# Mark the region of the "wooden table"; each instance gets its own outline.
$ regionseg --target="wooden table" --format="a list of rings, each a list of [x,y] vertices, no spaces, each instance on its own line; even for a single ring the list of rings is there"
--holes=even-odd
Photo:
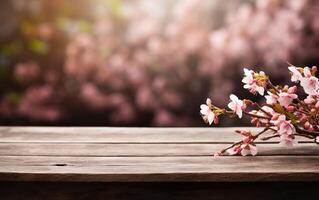
[[[312,199],[318,198],[319,184],[319,146],[301,138],[298,145],[292,148],[282,147],[272,140],[266,142],[258,141],[259,154],[255,157],[248,157],[230,156],[213,158],[212,153],[240,139],[233,131],[236,128],[109,128],[23,127],[0,127],[0,199],[30,199],[34,200],[41,199],[147,199],[277,199],[298,199],[308,197]],[[258,130],[250,128],[253,132]]]

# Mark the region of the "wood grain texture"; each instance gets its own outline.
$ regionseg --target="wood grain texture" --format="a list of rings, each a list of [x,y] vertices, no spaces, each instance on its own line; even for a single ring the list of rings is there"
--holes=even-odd
[[[39,143],[8,143],[2,144],[0,142],[0,155],[7,155],[16,156],[20,155],[27,156],[113,156],[111,157],[118,156],[118,157],[125,156],[134,156],[132,157],[141,156],[147,157],[160,156],[212,156],[216,152],[230,145],[228,144],[93,144],[95,143],[77,144],[72,143],[68,144],[64,143],[45,143],[47,144]],[[302,156],[311,155],[319,155],[319,145],[312,143],[302,143],[292,148],[290,147],[285,147],[278,144],[270,144],[257,144],[259,155],[273,156],[284,155],[298,155]]]
[[[175,143],[233,143],[233,142],[241,139],[239,135],[233,132],[238,129],[247,129],[256,133],[262,129],[253,127],[215,128],[134,128],[130,128],[110,127],[106,128],[100,127],[0,127],[0,142],[8,142],[31,143],[29,142],[50,143],[54,142],[57,143]],[[269,141],[262,141],[258,140],[258,142],[269,143],[279,141],[275,138]],[[299,138],[299,141],[307,142],[311,141],[309,139]]]
[[[304,157],[296,156],[283,156],[271,157],[267,156],[251,157],[223,157],[215,159],[211,157],[191,157],[187,156],[183,157],[50,157],[36,157],[1,157],[0,174],[0,180],[23,181],[74,181],[89,182],[93,181],[112,182],[160,182],[164,181],[177,182],[207,181],[214,182],[222,181],[227,182],[268,181],[319,181],[319,173],[318,169],[319,157],[315,156],[308,156]]]
[[[0,181],[13,181],[86,182],[198,182],[206,181],[211,182],[263,182],[270,181],[274,182],[281,181],[319,181],[319,146],[307,140],[301,139],[299,144],[291,148],[283,147],[271,141],[263,142],[259,140],[258,145],[259,154],[255,157],[242,157],[234,156],[214,158],[210,155],[217,151],[240,139],[233,131],[239,128],[90,128],[62,127],[58,128],[48,127],[0,127]],[[260,129],[248,128],[256,132]]]

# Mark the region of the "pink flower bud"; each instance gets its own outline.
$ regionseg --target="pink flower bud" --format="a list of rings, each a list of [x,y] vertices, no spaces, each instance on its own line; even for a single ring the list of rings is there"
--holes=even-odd
[[[277,120],[279,118],[280,114],[279,113],[275,113],[272,117],[271,120]]]
[[[308,98],[304,99],[304,102],[307,104],[311,104],[316,100],[311,97],[306,97]]]
[[[314,75],[317,71],[317,67],[316,66],[312,66],[311,70],[313,74],[314,72]]]
[[[219,123],[219,119],[220,118],[216,117],[214,119],[214,124],[218,124]]]
[[[288,90],[289,95],[290,94],[293,94],[297,92],[297,86],[292,86],[294,87],[290,87]]]
[[[307,121],[304,125],[304,128],[308,130],[310,128],[311,124]]]
[[[287,107],[287,110],[291,112],[293,112],[295,108],[295,107],[291,105]]]

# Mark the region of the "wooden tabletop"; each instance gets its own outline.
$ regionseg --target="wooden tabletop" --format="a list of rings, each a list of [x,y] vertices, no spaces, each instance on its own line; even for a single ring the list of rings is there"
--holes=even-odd
[[[226,156],[214,158],[213,153],[240,139],[238,135],[232,132],[237,128],[101,128],[67,127],[0,127],[0,181],[79,181],[84,182],[88,181],[103,182],[157,182],[161,181],[172,182],[186,181],[193,182],[203,181],[216,182],[282,181],[319,181],[319,145],[312,143],[308,140],[299,139],[299,144],[292,148],[282,147],[274,140],[265,142],[259,141],[257,145],[259,152],[255,157]],[[254,131],[258,130],[254,128],[245,128]]]

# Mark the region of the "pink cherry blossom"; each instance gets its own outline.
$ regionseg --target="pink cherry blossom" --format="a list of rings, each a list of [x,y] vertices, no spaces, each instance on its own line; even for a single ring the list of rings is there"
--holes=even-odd
[[[244,142],[241,144],[235,145],[235,146],[227,150],[227,152],[229,155],[233,155],[240,154],[243,156],[251,155],[254,156],[256,155],[258,151],[256,146],[250,142]]]
[[[244,88],[249,90],[252,93],[256,93],[257,91],[260,95],[264,95],[264,91],[265,91],[264,87],[258,85],[256,81],[253,76],[254,72],[254,71],[244,68],[244,79],[243,77],[242,81],[245,85],[244,84]]]
[[[261,110],[262,108],[263,110],[264,111],[270,114],[270,115],[274,115],[275,113],[275,112],[271,107],[267,106],[262,106]],[[263,112],[263,116],[265,116],[267,115]],[[258,111],[258,112],[262,112],[263,111]]]
[[[280,136],[281,145],[282,144],[283,144],[287,146],[290,146],[297,142],[294,141],[294,136],[293,136],[296,132],[296,130],[294,126],[292,124],[290,120],[286,120],[286,116],[284,115],[280,115],[278,118],[278,119],[270,121],[279,129],[277,129]]]
[[[271,124],[272,122],[275,126],[279,127],[281,123],[284,123],[282,122],[286,121],[286,116],[284,115],[279,115],[279,117],[276,113],[273,118],[276,117],[276,119],[271,120]]]
[[[230,96],[231,101],[228,105],[229,108],[237,114],[239,118],[243,118],[242,117],[243,110],[245,110],[246,106],[243,102],[242,100],[238,99],[238,97],[236,95],[232,94]]]
[[[287,91],[289,94],[295,94],[297,91],[297,86],[291,86],[293,87],[289,87]]]
[[[254,114],[258,116],[263,117],[263,118],[252,117],[252,118],[251,122],[257,126],[258,128],[261,125],[269,123],[269,121],[268,117],[274,115],[275,113],[275,112],[271,107],[267,106],[263,106],[260,110],[256,111],[258,110],[253,110],[248,113],[253,114]]]
[[[298,70],[296,67],[292,66],[288,67],[288,68],[292,74],[291,79],[292,82],[297,82],[301,80],[302,76],[302,75]]]
[[[305,98],[307,99],[304,99],[304,102],[307,104],[311,104],[315,102],[316,100],[312,97],[314,96],[309,95]]]
[[[200,112],[202,115],[204,120],[207,121],[208,121],[208,122],[210,126],[213,122],[215,118],[216,117],[214,112],[211,109],[211,100],[208,98],[207,97],[206,104],[202,104],[200,107]]]
[[[237,145],[227,150],[227,153],[230,155],[235,155],[240,153],[241,149],[239,145]]]
[[[242,156],[246,156],[250,154],[250,155],[254,156],[256,155],[258,151],[257,152],[257,147],[255,145],[247,143],[245,143],[240,146],[241,147],[241,151],[240,152]]]
[[[308,96],[304,99],[299,98],[297,94],[298,89],[297,86],[279,85],[273,85],[267,75],[262,72],[256,73],[250,70],[244,69],[245,73],[244,83],[249,84],[257,82],[259,85],[263,85],[267,93],[266,97],[267,104],[261,104],[248,99],[241,100],[233,94],[230,95],[231,102],[227,105],[233,112],[228,111],[224,109],[216,107],[215,112],[219,115],[223,114],[231,118],[235,114],[241,118],[243,113],[251,117],[251,123],[257,127],[265,127],[259,133],[253,134],[249,131],[236,130],[235,132],[240,134],[243,139],[226,148],[220,151],[222,154],[235,155],[240,155],[244,156],[257,154],[257,149],[255,144],[255,140],[265,133],[270,132],[271,134],[261,138],[261,140],[266,140],[279,137],[281,145],[291,146],[297,143],[295,137],[298,136],[313,139],[316,143],[318,139],[318,132],[319,94],[308,94]],[[305,88],[305,92],[310,92],[306,90],[313,90],[317,93],[319,86],[317,86],[318,79],[315,76],[317,71],[317,67],[312,67],[311,70],[309,68],[299,69],[301,74],[297,74],[298,79]],[[314,83],[309,85],[310,88],[305,87],[304,81],[314,81]],[[290,71],[294,71],[296,69],[290,66]],[[292,80],[297,81],[296,76]],[[249,109],[245,110],[249,105]]]
[[[294,136],[288,135],[281,135],[280,138],[280,144],[284,146],[292,146],[298,143],[295,139]]]
[[[265,96],[266,100],[266,103],[272,105],[276,103],[278,99],[278,96],[268,91],[267,90],[268,95]]]
[[[290,121],[286,120],[284,122],[283,120],[281,124],[280,122],[279,131],[277,132],[281,135],[293,135],[296,131],[294,127],[291,123]]]
[[[243,83],[250,85],[254,83],[255,82],[253,76],[253,72],[254,74],[253,70],[249,70],[246,68],[242,69],[244,70],[244,78],[242,80]]]
[[[278,101],[280,104],[281,105],[287,108],[292,102],[295,99],[299,97],[295,94],[291,94],[286,92],[280,92],[279,95]]]
[[[309,95],[316,95],[318,94],[319,84],[318,78],[317,78],[313,76],[309,76],[311,77],[303,77],[300,82],[300,84],[303,88],[306,94],[307,93]]]
[[[309,67],[304,67],[303,70],[304,76],[308,78],[310,78],[312,75]]]

